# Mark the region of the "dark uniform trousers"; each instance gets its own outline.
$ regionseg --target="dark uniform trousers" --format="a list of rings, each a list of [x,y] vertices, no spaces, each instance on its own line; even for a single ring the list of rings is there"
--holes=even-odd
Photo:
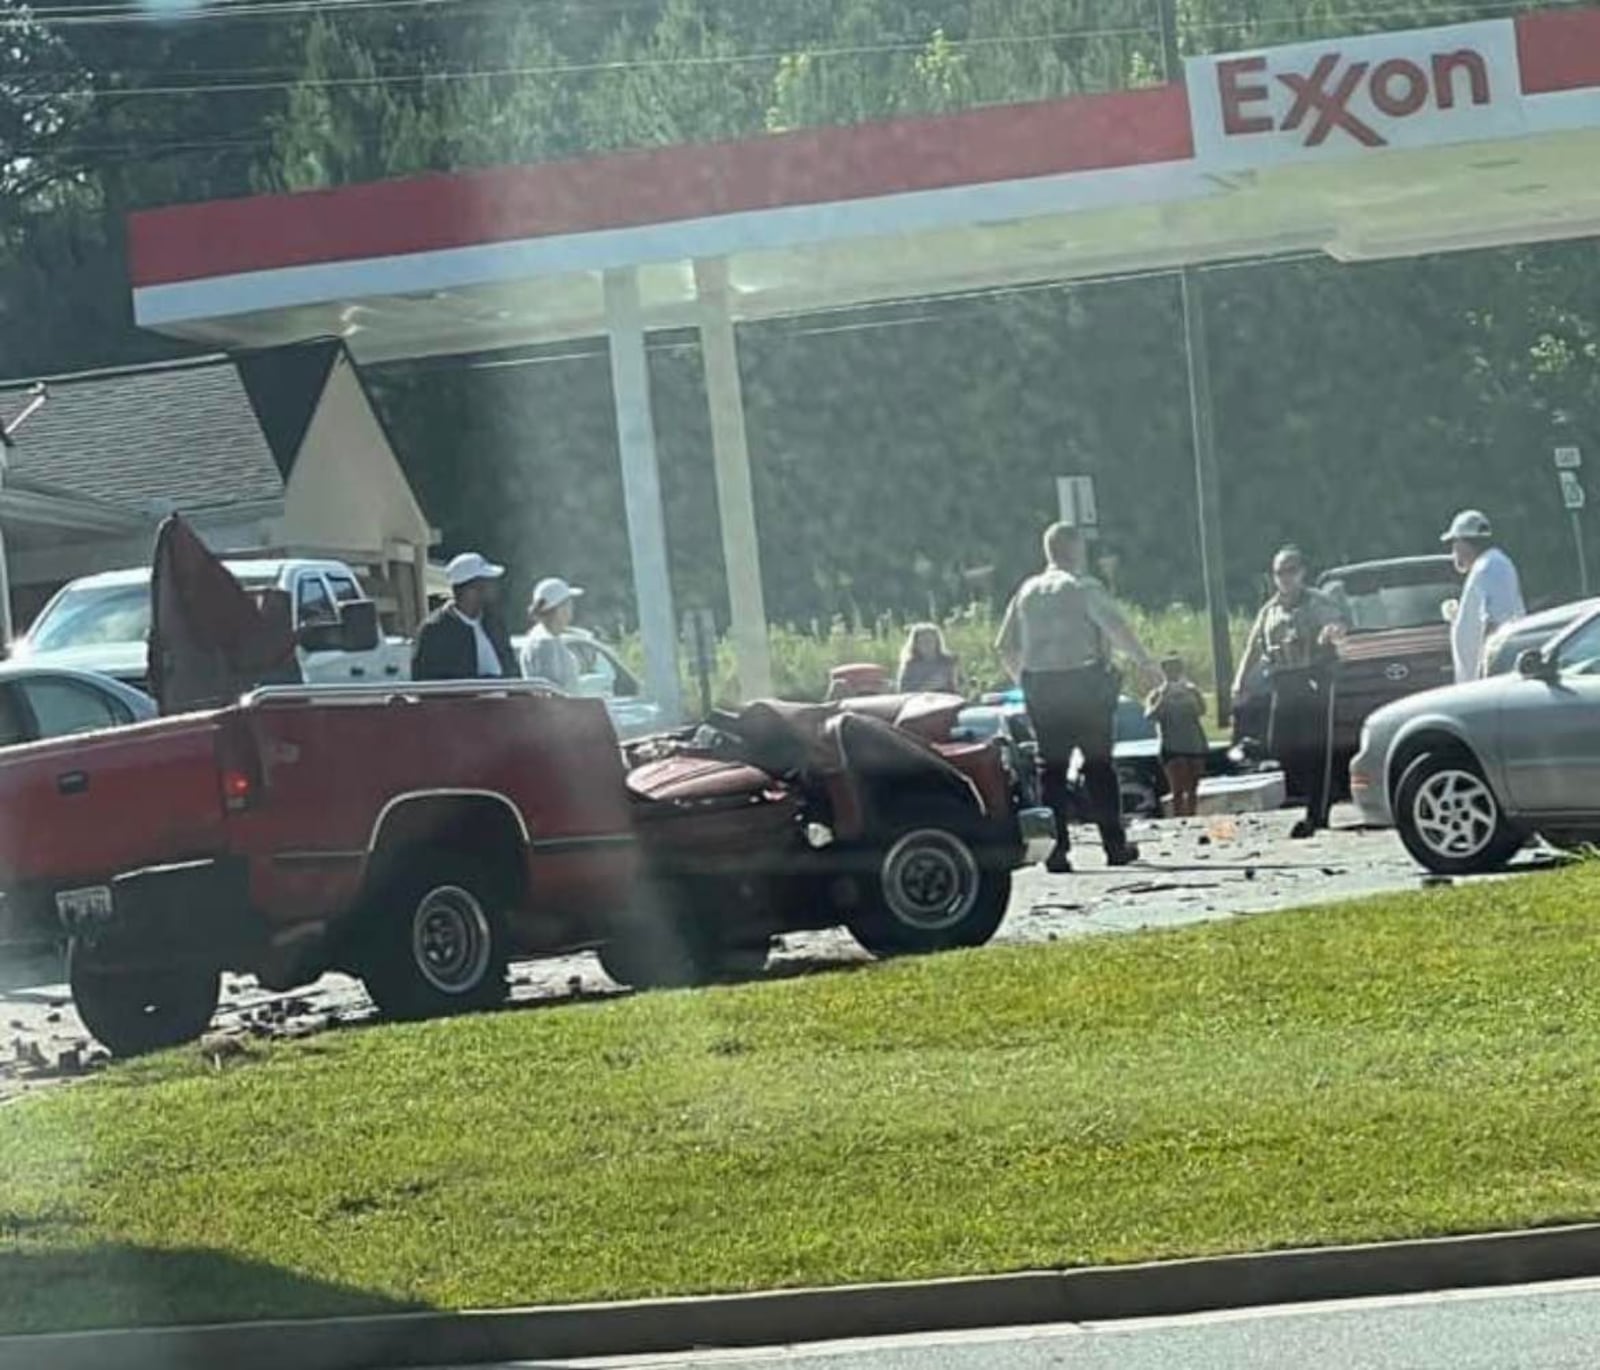
[[[1068,847],[1069,771],[1074,749],[1082,751],[1082,772],[1090,814],[1109,852],[1124,843],[1119,785],[1112,758],[1115,714],[1119,690],[1117,674],[1107,666],[1096,665],[1073,670],[1055,671],[1023,671],[1021,682],[1025,703],[1039,750],[1043,803],[1053,811],[1057,843],[1064,852]]]
[[[1281,764],[1289,796],[1305,798],[1308,821],[1315,829],[1327,827],[1330,804],[1329,750],[1332,667],[1327,665],[1270,669],[1271,709],[1268,732],[1268,752]]]

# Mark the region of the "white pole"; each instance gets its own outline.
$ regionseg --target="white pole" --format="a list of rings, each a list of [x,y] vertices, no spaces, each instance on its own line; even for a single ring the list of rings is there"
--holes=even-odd
[[[700,303],[700,337],[710,418],[720,526],[730,604],[731,630],[741,697],[746,700],[771,696],[773,692],[770,649],[763,592],[759,548],[736,339],[729,306],[728,270],[725,258],[697,260],[694,265],[697,293]]]
[[[668,563],[662,499],[637,274],[634,268],[606,270],[604,288],[613,389],[635,591],[645,657],[645,684],[651,698],[660,706],[665,723],[675,723],[683,714],[677,654],[677,635]]]
[[[13,624],[11,606],[11,590],[7,550],[4,533],[4,484],[8,466],[3,446],[0,446],[0,659],[8,658],[13,637]]]

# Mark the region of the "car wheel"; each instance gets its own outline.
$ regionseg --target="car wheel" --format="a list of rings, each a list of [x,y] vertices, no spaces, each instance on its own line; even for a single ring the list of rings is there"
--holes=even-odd
[[[722,950],[714,923],[703,915],[689,887],[673,881],[642,882],[626,910],[611,919],[610,936],[597,952],[603,971],[619,984],[643,990],[693,987],[717,979],[723,968]],[[714,895],[708,895],[708,905],[715,905]]]
[[[1132,766],[1118,766],[1117,770],[1121,800],[1121,811],[1126,816],[1146,818],[1161,816],[1162,787],[1157,777],[1145,768]]]
[[[494,1008],[506,999],[509,954],[498,885],[477,863],[447,852],[420,855],[388,882],[368,914],[360,956],[362,979],[379,1012],[393,1019],[419,1019]]]
[[[1396,790],[1394,808],[1396,827],[1406,848],[1417,861],[1432,872],[1447,875],[1479,874],[1499,869],[1522,847],[1525,835],[1507,820],[1501,805],[1474,758],[1462,751],[1427,752],[1409,763]]]
[[[214,967],[174,965],[155,969],[115,969],[98,966],[93,952],[75,939],[68,948],[68,977],[74,1004],[87,1030],[116,1057],[131,1057],[176,1046],[201,1037],[215,1013],[220,995],[220,974]]]
[[[969,814],[952,806],[937,806],[896,823],[873,852],[872,870],[860,883],[860,903],[847,925],[860,945],[877,957],[928,953],[988,943],[1004,918],[1011,891],[1011,871],[986,863]]]

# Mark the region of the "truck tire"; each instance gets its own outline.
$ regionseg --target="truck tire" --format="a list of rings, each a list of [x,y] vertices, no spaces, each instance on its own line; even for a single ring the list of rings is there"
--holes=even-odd
[[[182,964],[150,969],[114,969],[97,967],[93,953],[75,939],[68,948],[68,977],[74,1005],[88,1032],[116,1057],[130,1057],[174,1047],[201,1037],[219,1005],[220,973],[214,968]]]
[[[366,989],[382,1015],[395,1020],[413,1020],[486,1010],[505,1003],[509,955],[503,912],[506,901],[499,882],[478,862],[448,851],[426,851],[407,861],[384,885],[365,915],[356,957]]]
[[[628,908],[611,918],[610,935],[597,951],[602,969],[614,982],[640,990],[684,988],[707,984],[718,978],[723,968],[722,948],[713,921],[699,915],[698,903],[686,883],[660,881],[641,884]]]
[[[860,902],[846,926],[863,948],[880,958],[981,946],[991,939],[1005,917],[1011,890],[1011,870],[986,859],[971,816],[955,805],[939,804],[919,808],[894,824],[872,851],[871,871],[860,883]]]
[[[1443,749],[1422,754],[1408,764],[1396,789],[1393,810],[1397,830],[1408,852],[1425,868],[1437,874],[1455,876],[1488,873],[1502,868],[1524,844],[1527,836],[1507,820],[1499,800],[1473,756],[1461,749]]]

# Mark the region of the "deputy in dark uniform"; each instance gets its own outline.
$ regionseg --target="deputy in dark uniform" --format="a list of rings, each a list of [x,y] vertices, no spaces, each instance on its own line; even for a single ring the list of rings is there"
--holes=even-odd
[[[1082,572],[1086,545],[1079,530],[1058,522],[1044,534],[1047,569],[1023,582],[1008,606],[996,645],[1010,673],[1019,680],[1039,750],[1044,801],[1054,815],[1055,845],[1045,864],[1052,873],[1070,872],[1068,773],[1074,749],[1081,751],[1087,799],[1110,865],[1123,865],[1138,859],[1138,848],[1127,839],[1122,821],[1119,786],[1112,760],[1115,716],[1121,681],[1110,657],[1113,646],[1134,659],[1147,677],[1159,676],[1154,663],[1100,582]]]
[[[1276,589],[1260,611],[1251,630],[1234,683],[1235,698],[1243,694],[1243,684],[1261,662],[1266,666],[1271,699],[1267,751],[1281,763],[1289,792],[1307,797],[1307,813],[1290,831],[1293,838],[1308,838],[1327,825],[1331,800],[1330,745],[1333,675],[1337,660],[1337,644],[1348,624],[1336,600],[1307,584],[1304,554],[1291,545],[1278,551],[1271,567]]]

